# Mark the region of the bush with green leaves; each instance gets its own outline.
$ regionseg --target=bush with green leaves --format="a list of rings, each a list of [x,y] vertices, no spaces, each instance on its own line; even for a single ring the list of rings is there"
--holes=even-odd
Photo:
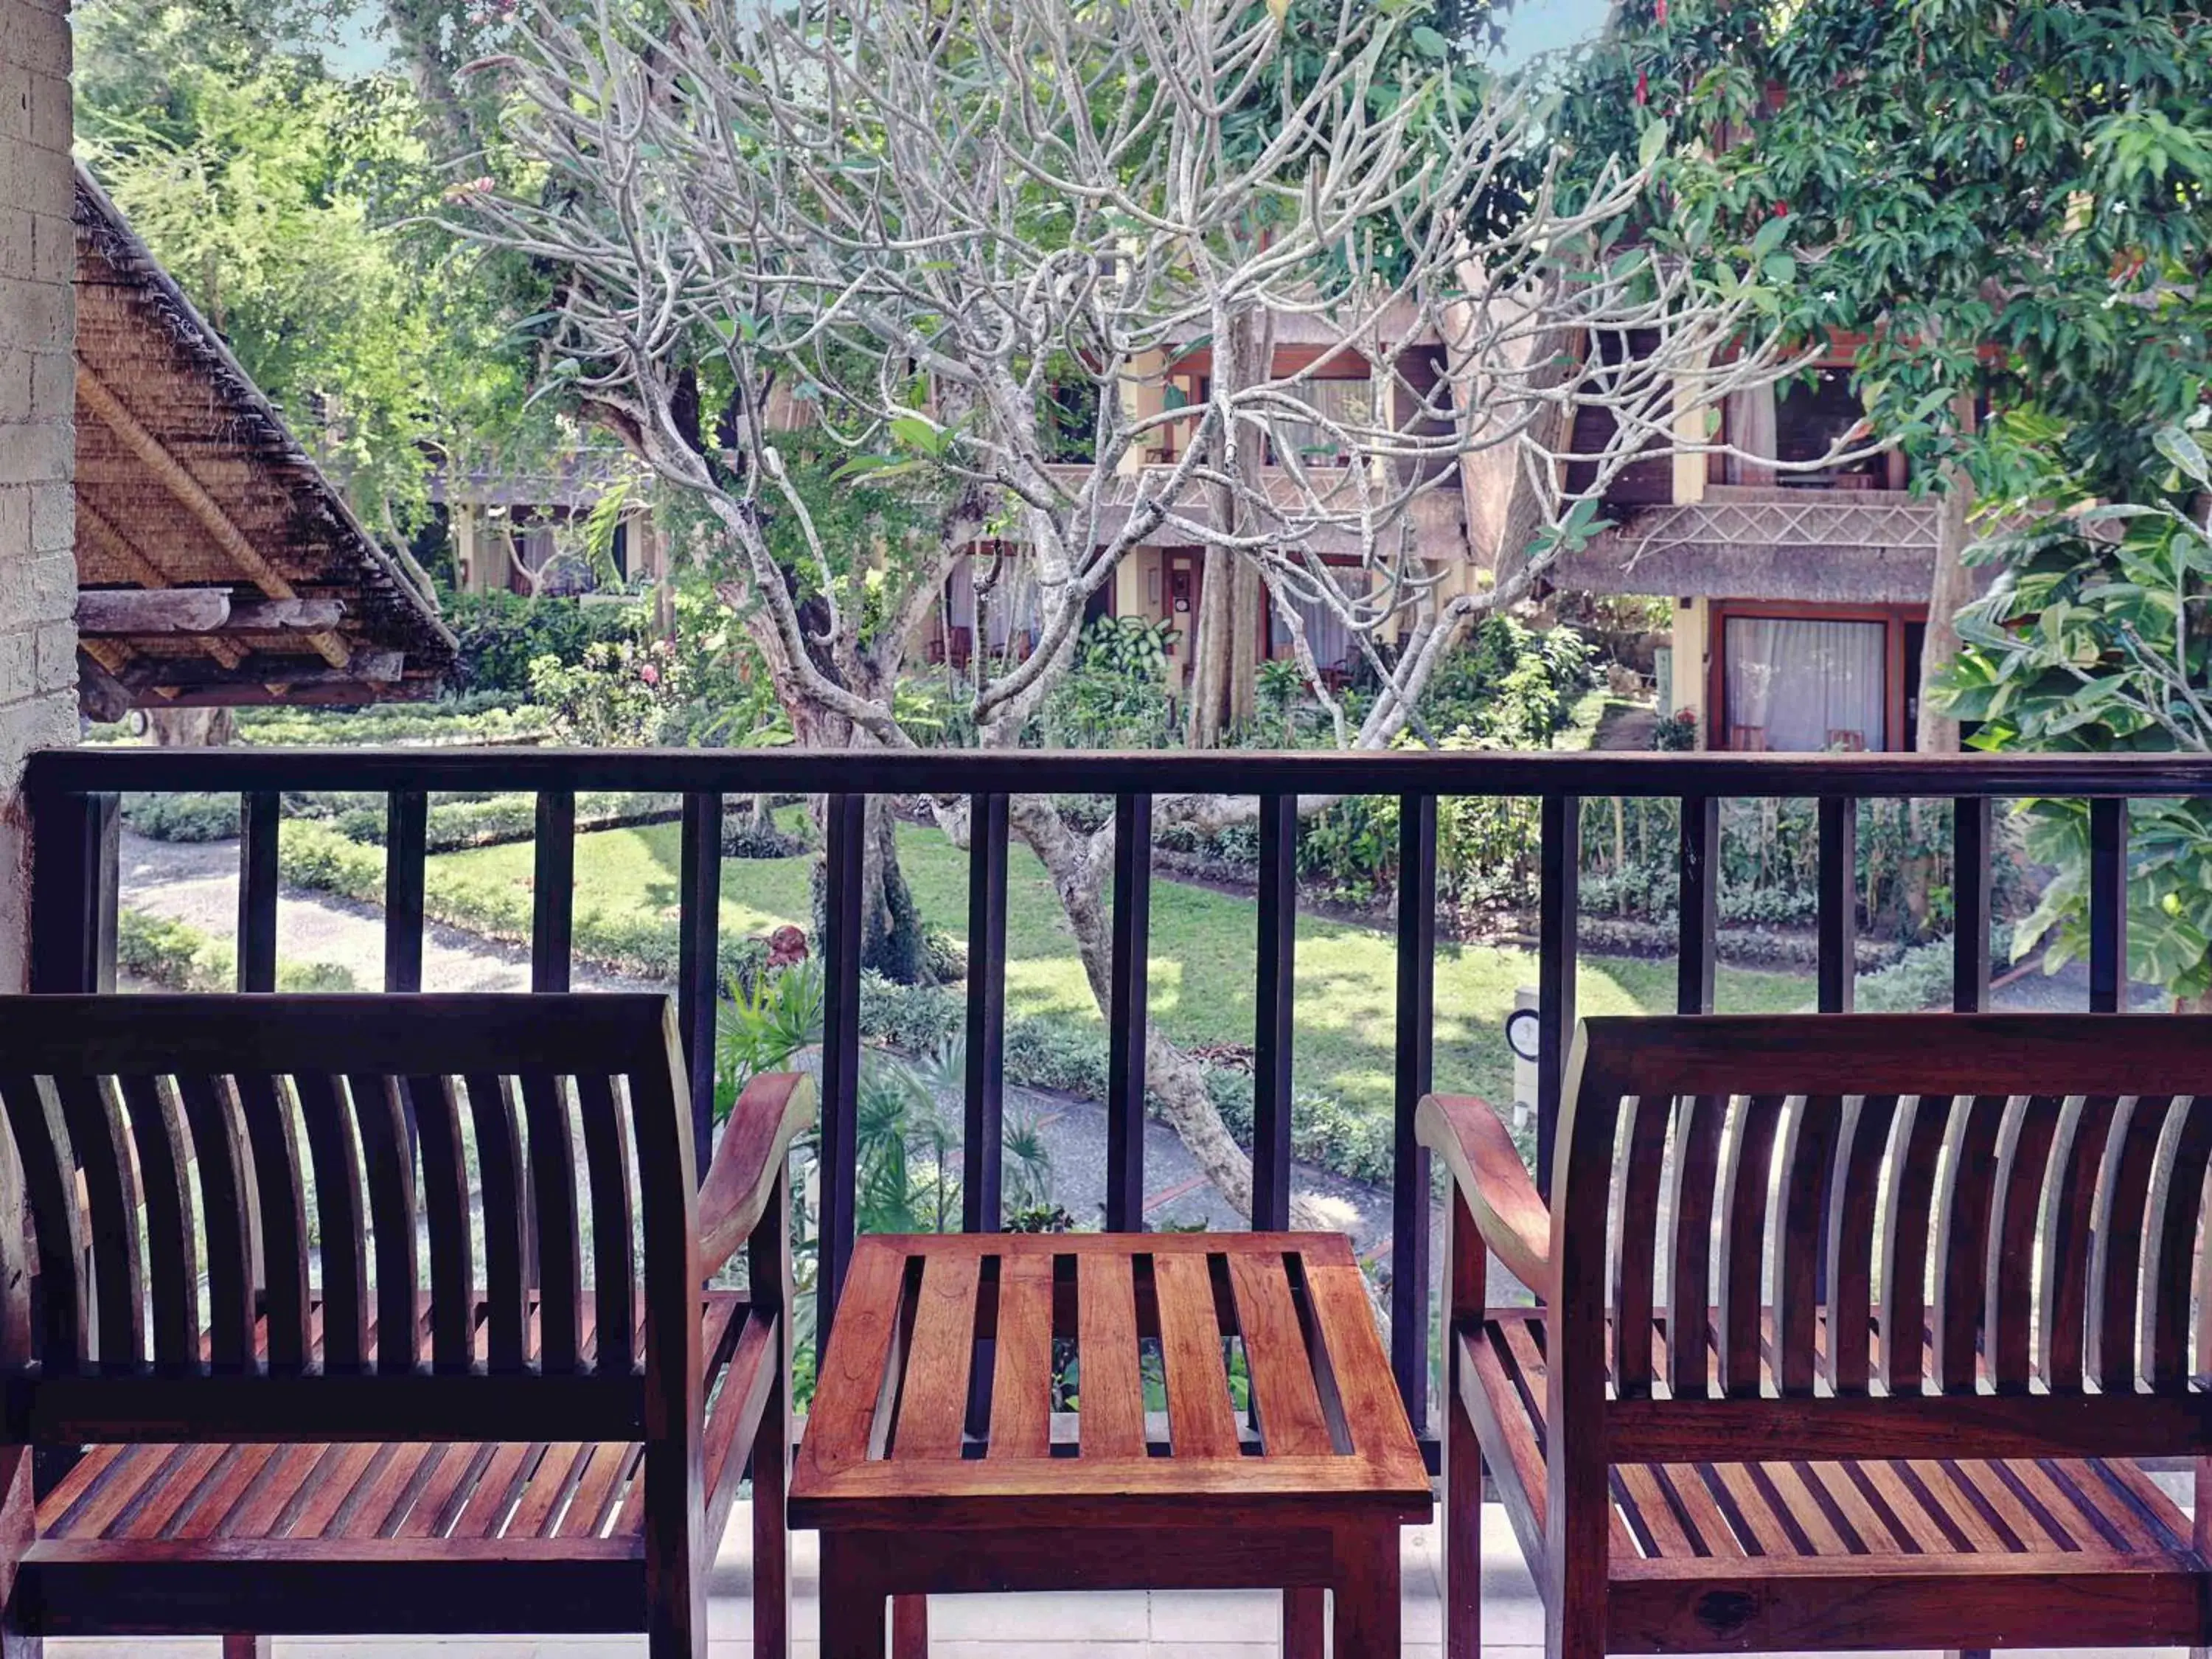
[[[530,684],[532,700],[550,712],[555,729],[563,741],[594,747],[637,747],[658,745],[680,737],[685,700],[678,653],[672,641],[622,640],[589,644],[580,660],[571,664],[549,653],[532,660]]]
[[[240,796],[230,793],[181,792],[172,793],[135,793],[125,795],[120,810],[124,824],[135,833],[154,840],[179,843],[202,843],[235,838],[240,833]]]
[[[204,933],[184,922],[155,915],[128,905],[118,908],[117,934],[117,968],[129,976],[175,990],[223,989],[234,969],[228,948],[220,950]]]
[[[439,853],[530,840],[536,835],[538,797],[523,791],[459,797],[438,796],[430,802],[426,815],[425,845],[429,852]],[[574,800],[574,830],[580,834],[640,824],[671,822],[680,815],[680,798],[673,793],[580,792]],[[388,829],[388,805],[381,797],[368,797],[330,812],[329,822],[338,832],[363,845],[383,846]],[[305,817],[323,803],[311,797],[295,805],[288,797],[287,808]]]
[[[1039,741],[1047,747],[1087,750],[1155,749],[1173,746],[1179,735],[1168,689],[1169,653],[1178,635],[1170,623],[1134,617],[1102,617],[1091,623],[1084,631],[1077,665],[1046,696],[1037,721]]]
[[[1971,741],[1986,750],[2123,753],[2212,753],[2212,529],[2193,514],[2212,490],[2212,465],[2199,439],[2208,423],[2201,409],[2196,427],[2163,426],[2153,438],[2162,464],[2133,502],[2096,503],[2055,466],[2038,478],[2036,493],[2057,508],[2022,529],[1988,539],[1969,552],[1971,562],[1999,568],[1989,591],[1959,615],[1961,650],[1939,691],[1946,713],[1977,725]],[[2212,996],[2212,801],[2174,799],[2132,800],[2129,807],[2130,890],[2127,937],[2130,975],[2191,1000]],[[2016,957],[2047,939],[2045,963],[2050,971],[2086,952],[2089,936],[2089,809],[2080,800],[2034,800],[2020,806],[2029,857],[2058,869],[2035,908],[2014,932]]]
[[[511,694],[498,693],[422,704],[396,704],[357,710],[277,707],[235,710],[236,737],[240,744],[277,747],[454,746],[536,742],[550,734],[548,712],[520,702]]]
[[[726,857],[757,860],[776,860],[798,856],[807,851],[807,843],[803,837],[777,827],[772,817],[757,818],[749,814],[743,817],[726,817],[721,840],[721,853]]]
[[[453,681],[457,690],[523,696],[530,693],[533,662],[549,656],[565,665],[580,665],[590,646],[635,641],[644,632],[650,615],[644,603],[613,603],[564,597],[532,597],[496,592],[447,595],[441,601],[442,611],[459,645]]]
[[[279,840],[279,876],[289,886],[337,894],[363,904],[380,905],[384,901],[386,860],[383,852],[350,841],[329,825],[310,821],[286,823]],[[678,970],[681,943],[677,922],[658,916],[580,909],[573,919],[572,945],[578,958],[642,979],[672,982]],[[526,946],[533,934],[532,897],[519,889],[485,886],[433,863],[426,872],[424,905],[428,918],[507,943]],[[717,942],[718,977],[726,986],[749,988],[766,962],[767,947],[760,939],[725,937]]]
[[[225,993],[236,988],[235,958],[229,944],[213,939],[189,924],[126,906],[118,911],[117,968],[127,975],[173,990]],[[279,961],[276,988],[287,993],[348,993],[360,989],[356,975],[344,963],[313,961]]]
[[[1597,680],[1601,670],[1595,651],[1577,631],[1560,626],[1538,632],[1510,616],[1492,615],[1477,624],[1462,644],[1439,664],[1421,699],[1420,712],[1426,725],[1439,736],[1460,731],[1513,748],[1547,748],[1570,720],[1577,698]]]

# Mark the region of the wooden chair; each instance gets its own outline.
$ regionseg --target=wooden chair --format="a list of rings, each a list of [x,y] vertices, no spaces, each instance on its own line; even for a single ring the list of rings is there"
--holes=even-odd
[[[0,1094],[14,1154],[0,1182],[0,1578],[9,1655],[35,1650],[45,1634],[224,1633],[228,1653],[260,1651],[269,1633],[647,1632],[654,1656],[704,1656],[706,1575],[750,1450],[755,1483],[755,1653],[788,1651],[784,1497],[789,1444],[787,1148],[811,1112],[803,1079],[757,1078],[740,1099],[701,1188],[672,1012],[662,997],[593,996],[122,996],[0,998]],[[33,1502],[32,1453],[90,1449]],[[748,1294],[701,1288],[744,1246]]]
[[[1478,1653],[1480,1453],[1546,1601],[1549,1655],[1579,1659],[1606,1653],[2203,1644],[2209,1634],[2212,1425],[2198,1247],[2212,1139],[2212,1018],[1918,1015],[1589,1020],[1577,1037],[1559,1132],[1557,1194],[1547,1209],[1498,1120],[1477,1101],[1431,1098],[1418,1131],[1452,1170],[1446,1544],[1448,1656]],[[2195,1458],[2195,1525],[2137,1459]],[[1492,1258],[1541,1297],[1543,1308],[1485,1308],[1485,1273]]]

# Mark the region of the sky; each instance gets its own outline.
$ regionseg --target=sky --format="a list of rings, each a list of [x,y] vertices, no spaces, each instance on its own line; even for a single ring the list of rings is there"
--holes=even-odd
[[[1518,0],[1509,13],[1502,60],[1515,65],[1538,53],[1569,46],[1595,36],[1606,16],[1609,0]],[[376,29],[380,7],[365,0],[337,25],[337,40],[322,47],[325,61],[333,71],[344,75],[367,74],[386,66],[390,52]]]
[[[1507,64],[1516,64],[1538,53],[1572,46],[1596,36],[1607,12],[1607,0],[1519,0],[1508,13],[1503,57]]]

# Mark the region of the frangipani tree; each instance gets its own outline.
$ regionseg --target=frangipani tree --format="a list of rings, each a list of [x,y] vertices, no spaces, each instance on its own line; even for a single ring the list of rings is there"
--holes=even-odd
[[[524,14],[517,48],[480,66],[505,82],[504,136],[538,170],[526,190],[465,189],[456,228],[561,273],[557,345],[576,394],[712,521],[710,559],[744,614],[803,743],[898,747],[915,742],[893,699],[910,647],[960,561],[982,544],[1015,549],[1036,591],[1034,646],[978,671],[972,712],[979,743],[1008,747],[1073,663],[1087,605],[1142,546],[1201,548],[1212,589],[1270,593],[1341,745],[1385,747],[1407,732],[1429,675],[1475,616],[1529,595],[1561,542],[1595,529],[1596,500],[1622,466],[1688,428],[1678,414],[1795,368],[1749,255],[1621,234],[1669,164],[1664,129],[1650,128],[1634,154],[1561,167],[1536,94],[1477,69],[1409,7],[1358,0],[714,0],[647,6],[599,0],[583,14],[544,3]],[[1087,830],[1042,798],[1020,799],[1012,822],[1052,875],[1102,1008],[1107,997],[1112,827]],[[1457,495],[1471,471],[1522,494],[1541,532],[1473,580],[1413,532],[1425,503]],[[1250,1173],[1188,1060],[1154,1032],[1147,1071],[1177,1130],[1231,1201],[1247,1203]],[[793,456],[828,444],[847,457],[838,484],[929,502],[921,532],[842,541],[817,532],[818,495]],[[1328,688],[1291,601],[1332,613],[1373,668],[1381,690],[1356,721]],[[1349,361],[1371,366],[1373,393],[1358,416],[1316,407],[1312,381]],[[1567,491],[1560,460],[1581,408],[1605,407],[1613,436]],[[1250,816],[1251,802],[1187,796],[1156,802],[1156,822],[1216,827]],[[1204,394],[1176,408],[1149,392],[1179,356],[1211,353]],[[1200,623],[1195,679],[1201,701],[1225,674],[1232,629]],[[1090,410],[1087,459],[1065,461],[1066,407]],[[1286,370],[1271,344],[1289,329],[1322,343]],[[964,839],[964,801],[936,802],[939,821]],[[1315,434],[1350,465],[1309,464]],[[1586,349],[1602,336],[1635,339],[1634,354]]]

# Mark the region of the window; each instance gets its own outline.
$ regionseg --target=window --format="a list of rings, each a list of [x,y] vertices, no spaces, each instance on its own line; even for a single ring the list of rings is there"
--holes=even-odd
[[[1887,625],[1882,622],[1729,616],[1723,625],[1726,748],[1769,752],[1818,752],[1833,750],[1877,750],[1885,747]]]
[[[1289,395],[1339,428],[1355,430],[1373,424],[1373,395],[1371,380],[1362,378],[1311,380],[1289,389]],[[1281,464],[1281,450],[1294,453],[1307,466],[1345,466],[1352,459],[1352,450],[1320,420],[1308,422],[1277,416],[1273,423],[1270,463]]]
[[[1865,409],[1850,384],[1850,372],[1844,368],[1817,369],[1813,385],[1793,380],[1778,389],[1775,419],[1776,452],[1782,462],[1815,462],[1840,445],[1865,418]],[[1873,487],[1881,469],[1878,459],[1870,459],[1811,473],[1783,471],[1778,481],[1786,485],[1795,483],[1811,487]]]
[[[1283,611],[1286,609],[1297,611],[1316,667],[1325,674],[1349,674],[1355,665],[1356,648],[1349,627],[1334,607],[1319,599],[1309,602],[1292,598],[1286,607],[1270,603],[1270,657],[1289,659],[1294,656],[1291,632]],[[1346,595],[1365,592],[1368,585],[1364,573],[1356,568],[1339,568],[1332,573],[1338,586]]]

